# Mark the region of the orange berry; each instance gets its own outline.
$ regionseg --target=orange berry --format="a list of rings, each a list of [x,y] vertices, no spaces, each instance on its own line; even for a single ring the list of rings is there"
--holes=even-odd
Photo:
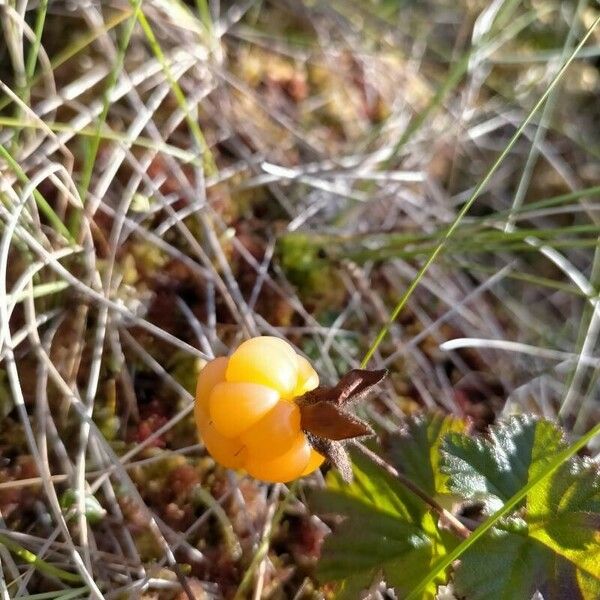
[[[273,336],[260,336],[253,339],[260,340],[260,344],[269,344],[275,348],[279,351],[287,355],[291,359],[289,360],[295,361],[296,353],[292,346],[286,341],[280,338]]]
[[[263,418],[279,401],[279,394],[273,389],[256,383],[224,382],[216,385],[211,392],[209,400],[209,413],[216,430],[225,437],[232,438],[237,437]]]
[[[197,424],[202,439],[208,451],[217,462],[228,468],[241,468],[245,462],[246,454],[246,450],[240,440],[227,438],[222,435],[215,429],[214,425],[206,419],[201,419]]]
[[[242,343],[230,358],[226,372],[226,381],[231,382],[251,382],[269,387],[277,391],[282,397],[289,396],[296,387],[298,368],[291,346],[282,340],[268,336],[263,336],[250,339]]]
[[[200,435],[208,451],[216,461],[227,467],[244,469],[252,476],[268,482],[287,482],[314,471],[325,459],[312,449],[305,434],[301,430],[300,409],[293,399],[317,387],[319,383],[318,375],[306,359],[298,355],[286,341],[270,336],[261,336],[243,342],[229,358],[218,358],[211,361],[200,372],[196,389],[195,418]]]
[[[300,410],[295,403],[279,401],[276,406],[259,421],[240,436],[241,442],[247,447],[249,456],[259,459],[271,459],[286,452],[293,444],[300,429]]]
[[[208,404],[210,393],[216,384],[225,381],[225,374],[228,362],[227,357],[220,357],[212,360],[205,365],[199,374],[196,389],[196,402],[195,406],[197,410],[201,409],[208,414]]]
[[[291,447],[283,454],[269,460],[260,459],[249,454],[244,467],[249,474],[258,479],[269,482],[286,482],[299,478],[307,466],[310,458],[311,447],[304,433],[299,432],[296,437]]]
[[[310,474],[320,467],[323,462],[324,462],[325,458],[315,450],[311,447],[311,452],[309,460],[307,465],[301,475],[301,476],[305,476]]]
[[[298,376],[296,386],[293,394],[293,398],[301,396],[307,392],[316,388],[319,384],[319,379],[318,375],[307,359],[300,355],[296,355],[296,359],[298,370]]]

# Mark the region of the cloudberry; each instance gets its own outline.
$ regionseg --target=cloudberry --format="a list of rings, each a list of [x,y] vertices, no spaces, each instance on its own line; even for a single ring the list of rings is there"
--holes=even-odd
[[[324,457],[313,449],[301,427],[300,410],[294,399],[316,388],[319,383],[318,375],[306,359],[298,355],[286,341],[270,336],[261,336],[243,342],[229,358],[221,357],[208,362],[199,375],[196,392],[195,415],[197,426],[206,448],[216,461],[227,467],[242,469],[254,477],[269,482],[286,482],[311,473],[322,464]]]

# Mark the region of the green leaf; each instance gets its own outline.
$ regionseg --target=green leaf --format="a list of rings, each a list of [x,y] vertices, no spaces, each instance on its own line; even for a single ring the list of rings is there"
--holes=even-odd
[[[489,598],[529,598],[538,589],[546,600],[562,599],[595,600],[600,597],[600,481],[596,466],[584,465],[582,460],[569,462],[552,476],[533,488],[528,495],[524,519],[525,527],[508,531],[508,522],[503,525],[504,530],[496,529],[463,554],[455,575],[455,590],[469,600]]]
[[[449,434],[441,447],[442,457],[441,470],[448,475],[448,489],[466,499],[484,501],[484,512],[491,513],[499,508],[531,479],[555,456],[565,447],[561,431],[553,424],[547,421],[541,421],[531,416],[518,415],[510,417],[507,421],[499,423],[490,428],[489,440],[456,433]]]
[[[532,489],[527,498],[527,520],[531,524],[530,536],[548,547],[551,551],[574,564],[580,572],[578,578],[585,579],[586,574],[598,580],[596,597],[600,597],[600,477],[598,464],[578,459],[567,462],[549,479]]]
[[[457,594],[467,600],[529,598],[537,590],[548,600],[567,598],[593,600],[600,598],[600,478],[597,464],[577,458],[567,461],[550,476],[531,487],[521,509],[498,525],[462,554],[460,565],[456,568],[454,582]],[[517,491],[540,474],[547,463],[565,448],[560,431],[554,424],[527,417],[513,417],[491,429],[488,441],[460,435],[450,435],[443,449],[444,469],[450,476],[449,486],[467,499],[481,498],[490,506],[497,502],[503,503]]]
[[[446,436],[451,432],[463,433],[466,427],[464,421],[437,413],[408,418],[402,430],[395,434],[390,435],[386,440],[387,450],[386,454],[397,469],[402,472],[414,483],[431,496],[448,494],[447,480],[448,476],[439,469],[440,455],[440,447]]]
[[[360,590],[369,586],[378,575],[383,576],[389,585],[394,586],[400,597],[413,587],[428,571],[431,565],[456,544],[455,540],[437,528],[437,518],[432,516],[423,502],[403,487],[396,479],[361,455],[354,455],[353,460],[354,481],[349,485],[344,484],[335,472],[328,474],[328,490],[312,490],[309,496],[309,504],[312,510],[321,514],[341,514],[344,519],[326,539],[318,566],[317,576],[322,580],[339,582],[338,598],[356,599]],[[433,583],[424,591],[423,598],[433,598],[438,581]]]
[[[454,578],[455,593],[460,597],[465,597],[469,600],[486,600],[491,597],[497,600],[511,600],[515,598],[529,599],[539,587],[539,583],[546,581],[553,573],[552,554],[542,545],[527,538],[506,532],[494,531],[475,546],[464,553]],[[578,598],[568,594],[565,598]]]

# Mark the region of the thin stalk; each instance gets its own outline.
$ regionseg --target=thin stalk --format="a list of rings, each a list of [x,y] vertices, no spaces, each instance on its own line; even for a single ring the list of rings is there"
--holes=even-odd
[[[429,506],[438,516],[442,520],[447,522],[458,536],[464,539],[470,537],[471,531],[464,525],[450,512],[445,509],[416,484],[382,458],[359,441],[353,441],[352,445],[370,460],[378,466],[382,468],[401,483],[405,487]]]
[[[15,294],[10,293],[6,295],[6,301],[9,305],[18,303],[30,297],[36,298],[40,298],[58,293],[70,287],[70,285],[67,281],[58,281],[45,283],[33,286],[31,291],[21,291]]]
[[[569,373],[566,386],[567,392],[561,404],[558,415],[563,421],[570,416],[578,416],[581,411],[575,409],[575,403],[578,397],[580,385],[586,369],[582,369],[583,363],[582,358],[591,354],[596,343],[598,335],[598,326],[599,312],[598,298],[596,297],[593,302],[584,304],[577,340],[579,359]],[[600,247],[597,240],[591,271],[590,284],[596,290],[600,279]]]
[[[41,593],[24,596],[19,596],[24,600],[73,600],[78,597],[88,597],[89,589],[87,586],[76,588],[72,588],[68,590],[61,590]]]

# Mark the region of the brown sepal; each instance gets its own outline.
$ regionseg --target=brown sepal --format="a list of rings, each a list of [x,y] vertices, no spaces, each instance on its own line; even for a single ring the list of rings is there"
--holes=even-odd
[[[336,402],[340,407],[350,402],[355,402],[362,399],[377,385],[387,376],[388,371],[384,369],[382,370],[375,370],[353,369],[343,376],[334,389],[337,394]]]
[[[371,370],[354,369],[343,376],[335,387],[319,387],[296,399],[301,415],[301,427],[306,433],[313,448],[327,458],[332,465],[339,471],[344,481],[348,482],[352,481],[352,469],[350,460],[341,442],[342,441],[374,434],[372,429],[367,423],[343,409],[348,404],[363,399],[373,387],[381,382],[387,374],[387,370],[369,371]]]
[[[301,407],[301,428],[306,432],[312,433],[316,436],[332,440],[341,440],[375,434],[372,428],[366,423],[354,415],[344,411],[340,407],[333,403],[328,401],[320,401],[316,403],[305,405]]]
[[[373,387],[381,382],[387,376],[388,370],[375,370],[377,371],[358,369],[353,369],[342,377],[335,387],[319,387],[311,391],[296,399],[299,406],[314,404],[321,402],[329,402],[339,406],[358,401],[364,398]]]
[[[307,434],[312,447],[326,458],[339,472],[344,482],[351,483],[353,478],[352,465],[344,446],[339,442],[322,438]]]

